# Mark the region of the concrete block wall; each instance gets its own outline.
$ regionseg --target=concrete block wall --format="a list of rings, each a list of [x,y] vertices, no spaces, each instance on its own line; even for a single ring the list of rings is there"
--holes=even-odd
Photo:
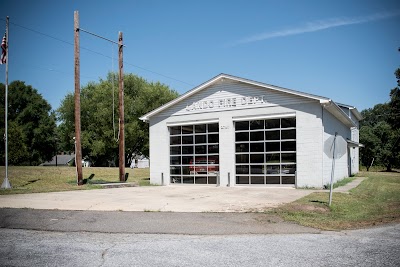
[[[349,176],[349,158],[346,139],[351,139],[351,129],[338,120],[330,113],[324,109],[323,117],[324,133],[324,144],[331,141],[333,136],[337,133],[336,150],[342,153],[337,153],[337,157],[335,159],[335,166],[334,173],[333,182],[335,182]],[[323,185],[330,183],[331,177],[332,172],[333,160],[325,151],[323,154],[323,164],[324,168],[323,175]]]
[[[322,136],[323,130],[321,117],[322,113],[321,106],[319,103],[309,104],[297,108],[303,111],[297,111],[296,126],[297,150],[297,187],[315,187],[319,188],[322,187],[322,172],[323,168],[322,161],[322,156],[321,152],[323,148],[322,143],[323,138]]]

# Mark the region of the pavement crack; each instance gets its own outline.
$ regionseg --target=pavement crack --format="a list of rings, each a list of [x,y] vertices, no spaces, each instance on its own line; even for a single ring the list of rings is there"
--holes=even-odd
[[[101,254],[101,259],[102,261],[100,265],[99,266],[99,267],[104,265],[106,259],[105,258],[109,250],[116,246],[116,244],[113,244],[113,245],[103,250]]]

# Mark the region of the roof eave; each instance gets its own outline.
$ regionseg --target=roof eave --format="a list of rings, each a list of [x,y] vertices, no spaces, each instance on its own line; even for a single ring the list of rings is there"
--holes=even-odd
[[[321,105],[338,119],[347,126],[350,127],[357,127],[357,126],[354,121],[351,120],[348,116],[334,101],[330,100],[326,101],[320,101]]]

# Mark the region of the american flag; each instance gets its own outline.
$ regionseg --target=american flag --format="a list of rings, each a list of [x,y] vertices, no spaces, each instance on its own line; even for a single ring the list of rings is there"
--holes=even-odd
[[[1,57],[0,64],[4,64],[6,63],[7,55],[7,46],[6,35],[3,36],[5,37],[3,37],[1,45],[2,51]]]

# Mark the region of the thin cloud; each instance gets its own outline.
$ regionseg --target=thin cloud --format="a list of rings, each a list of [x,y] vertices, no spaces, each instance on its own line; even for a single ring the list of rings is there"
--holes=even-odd
[[[277,31],[273,32],[269,32],[258,34],[238,40],[230,44],[234,46],[242,44],[255,42],[274,38],[283,37],[324,30],[337,27],[364,23],[381,20],[400,15],[400,10],[392,12],[378,13],[367,16],[351,18],[335,18],[310,22],[305,25],[301,27]]]

